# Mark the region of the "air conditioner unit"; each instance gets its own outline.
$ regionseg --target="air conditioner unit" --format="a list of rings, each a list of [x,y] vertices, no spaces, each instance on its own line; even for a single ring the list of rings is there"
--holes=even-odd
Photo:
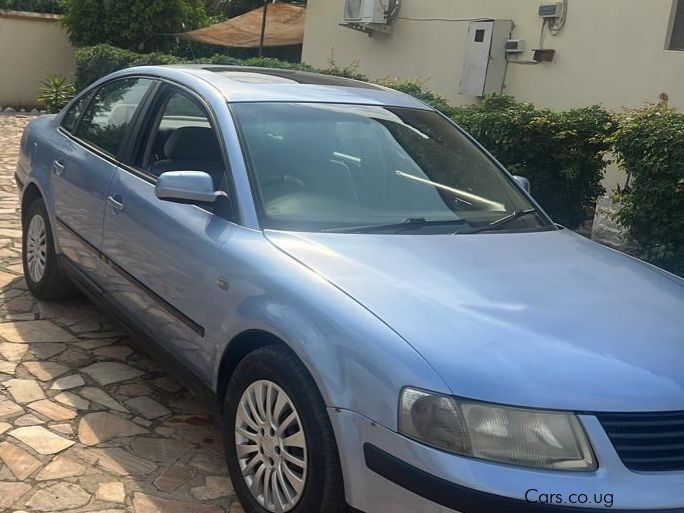
[[[389,4],[389,0],[345,0],[344,23],[349,24],[384,24],[388,23],[387,5]]]

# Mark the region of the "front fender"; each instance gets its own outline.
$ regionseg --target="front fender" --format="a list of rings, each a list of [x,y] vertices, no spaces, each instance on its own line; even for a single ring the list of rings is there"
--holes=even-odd
[[[247,331],[262,331],[279,338],[293,350],[305,365],[318,386],[327,407],[353,411],[392,429],[396,429],[398,401],[401,389],[409,385],[449,394],[448,387],[427,362],[410,345],[367,309],[320,276],[267,243],[239,245],[243,247],[260,247],[259,251],[242,261],[254,268],[243,271],[250,274],[250,280],[231,284],[231,293],[236,301],[229,330],[224,328],[220,336],[227,342],[211,344],[216,348],[213,372],[214,391],[219,389],[218,379],[222,356],[229,348],[231,342]],[[257,237],[264,238],[260,232]]]

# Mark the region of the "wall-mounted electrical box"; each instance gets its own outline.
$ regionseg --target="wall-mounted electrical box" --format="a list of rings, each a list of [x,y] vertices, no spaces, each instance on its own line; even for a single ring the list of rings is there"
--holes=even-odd
[[[460,95],[483,96],[497,92],[502,92],[507,63],[506,54],[506,44],[509,40],[513,27],[513,22],[508,20],[485,21],[471,22],[467,35],[464,64],[460,87]]]
[[[526,49],[526,44],[525,40],[521,39],[509,39],[505,44],[505,49],[506,53],[513,54],[523,53]]]
[[[538,12],[539,16],[543,18],[561,18],[563,15],[564,6],[563,3],[549,3],[540,5]]]

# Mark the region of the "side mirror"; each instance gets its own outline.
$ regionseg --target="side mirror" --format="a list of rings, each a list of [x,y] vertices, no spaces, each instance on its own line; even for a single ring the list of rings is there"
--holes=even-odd
[[[205,203],[210,204],[214,203],[221,197],[225,197],[228,195],[223,191],[216,191],[214,188],[213,180],[209,174],[199,171],[171,171],[160,174],[155,189],[155,193],[158,199],[174,202],[183,203]]]
[[[531,183],[529,179],[525,177],[516,175],[512,176],[517,183],[517,184],[524,189],[527,193],[531,193]]]

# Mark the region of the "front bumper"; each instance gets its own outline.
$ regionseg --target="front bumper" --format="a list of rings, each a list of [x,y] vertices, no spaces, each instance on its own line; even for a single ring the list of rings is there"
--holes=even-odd
[[[457,456],[432,449],[402,436],[352,412],[340,410],[329,410],[339,446],[347,501],[352,508],[365,513],[443,513],[458,511],[463,513],[568,512],[624,511],[631,513],[684,513],[684,472],[634,473],[623,465],[596,418],[591,416],[581,417],[599,459],[599,471],[588,473],[538,470],[486,462]]]

